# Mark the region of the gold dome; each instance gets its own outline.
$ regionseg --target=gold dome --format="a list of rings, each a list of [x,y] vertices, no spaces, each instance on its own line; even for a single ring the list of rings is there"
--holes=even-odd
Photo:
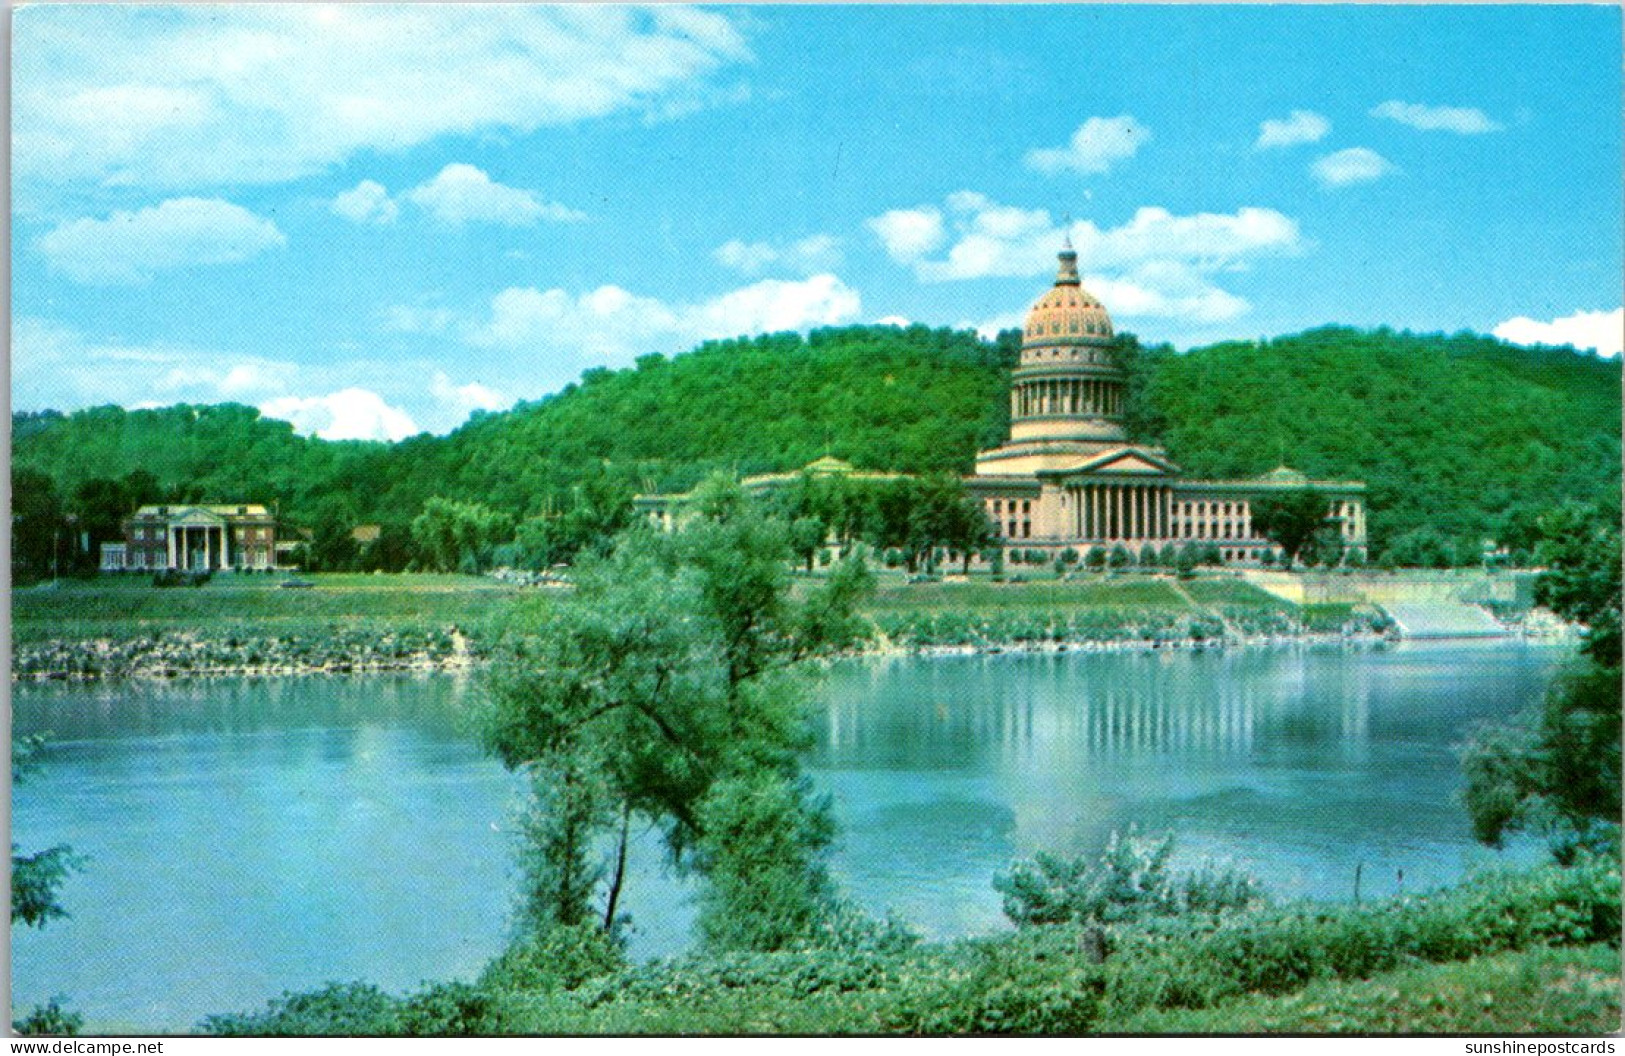
[[[1114,336],[1111,321],[1103,305],[1081,285],[1077,269],[1077,255],[1069,245],[1059,253],[1060,266],[1054,286],[1033,305],[1027,316],[1024,331],[1023,348],[1028,349],[1073,345],[1105,345]]]

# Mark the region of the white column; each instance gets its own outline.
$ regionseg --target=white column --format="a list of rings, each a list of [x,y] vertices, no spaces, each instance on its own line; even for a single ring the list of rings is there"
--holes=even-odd
[[[174,526],[166,524],[165,527],[168,552],[168,567],[173,569],[176,565],[176,553],[177,549],[176,540],[176,530]]]

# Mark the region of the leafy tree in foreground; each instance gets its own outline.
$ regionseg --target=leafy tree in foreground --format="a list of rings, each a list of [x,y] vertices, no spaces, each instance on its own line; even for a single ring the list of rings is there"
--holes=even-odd
[[[847,645],[864,631],[852,610],[872,579],[861,563],[841,562],[822,583],[797,598],[790,593],[788,525],[757,515],[736,485],[712,481],[696,497],[697,517],[671,536],[632,530],[606,558],[586,557],[578,564],[574,596],[531,600],[511,612],[493,674],[485,738],[507,766],[529,770],[538,790],[538,813],[532,817],[524,921],[534,934],[591,921],[614,933],[631,824],[653,824],[662,830],[673,862],[706,878],[700,929],[712,942],[770,949],[805,931],[822,910],[830,889],[819,859],[829,837],[828,805],[811,799],[801,779],[798,755],[806,743],[797,664]]]
[[[1550,690],[1539,710],[1512,723],[1480,731],[1465,753],[1466,799],[1476,838],[1491,846],[1499,846],[1508,832],[1544,832],[1560,860],[1568,860],[1585,847],[1617,855],[1621,806],[1621,650],[1620,646],[1621,544],[1617,510],[1569,506],[1543,516],[1536,558],[1548,568],[1537,583],[1536,600],[1566,619],[1586,625],[1581,661]]]

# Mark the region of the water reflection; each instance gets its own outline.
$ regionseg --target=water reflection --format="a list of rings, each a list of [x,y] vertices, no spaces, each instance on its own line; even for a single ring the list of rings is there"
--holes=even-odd
[[[834,795],[841,832],[832,868],[855,900],[876,912],[894,911],[930,936],[983,933],[1004,925],[991,877],[1033,850],[1086,853],[1129,825],[1179,833],[1181,861],[1227,860],[1257,873],[1277,896],[1347,897],[1358,864],[1374,897],[1403,869],[1411,891],[1452,881],[1482,852],[1469,841],[1456,749],[1476,721],[1503,716],[1538,698],[1561,655],[1514,644],[1430,644],[1377,651],[1290,648],[1220,652],[896,659],[835,665],[819,691],[812,776]],[[71,920],[13,935],[14,1001],[26,1006],[63,992],[99,1026],[188,1027],[205,1012],[257,1006],[276,992],[362,978],[399,991],[429,978],[470,977],[502,944],[515,891],[511,810],[519,784],[480,751],[468,728],[478,679],[395,676],[15,687],[14,732],[52,732],[43,770],[14,793],[13,837],[27,849],[68,841],[94,861],[63,890]],[[679,951],[692,931],[692,885],[668,873],[656,832],[637,840],[626,898],[638,926],[633,951],[644,957]]]

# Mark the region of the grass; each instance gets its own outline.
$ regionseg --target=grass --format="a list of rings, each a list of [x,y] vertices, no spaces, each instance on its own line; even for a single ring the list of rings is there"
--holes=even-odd
[[[1170,584],[1153,578],[1125,578],[995,584],[979,581],[927,583],[897,586],[883,584],[866,607],[871,612],[963,611],[1099,608],[1189,609],[1189,605]]]
[[[1295,993],[1272,997],[1246,997],[1201,1010],[1154,1010],[1101,1026],[1102,1032],[1129,1034],[1402,1034],[1597,1035],[1621,1029],[1620,950],[1607,944],[1595,944],[1576,948],[1542,948],[1381,973],[1367,980],[1317,982]]]
[[[274,1000],[262,1012],[211,1017],[205,1032],[249,1034],[783,1034],[1036,1035],[1218,1033],[1596,1034],[1619,1027],[1619,872],[1616,862],[1596,858],[1567,869],[1546,865],[1522,872],[1477,875],[1456,888],[1362,905],[1302,903],[1218,917],[1200,914],[1105,926],[1105,960],[1091,953],[1082,923],[1048,925],[981,939],[919,944],[880,926],[835,930],[810,946],[771,953],[699,951],[671,960],[626,966],[586,954],[585,935],[513,949],[471,984],[442,984],[398,998],[357,983]]]
[[[372,576],[340,573],[302,577],[316,585],[308,589],[283,589],[287,577],[266,575],[217,576],[202,587],[154,588],[147,577],[102,577],[92,581],[63,580],[12,591],[13,641],[27,643],[53,638],[87,639],[124,638],[167,632],[204,630],[229,625],[234,633],[272,635],[326,629],[380,629],[429,625],[474,624],[484,619],[517,589],[493,580],[474,576],[410,574]]]
[[[336,573],[306,576],[310,589],[284,589],[285,575],[221,575],[201,587],[154,588],[146,576],[106,577],[41,584],[12,592],[13,642],[18,646],[103,639],[118,641],[183,633],[242,638],[443,631],[456,624],[478,640],[481,626],[521,589],[487,578],[461,575]],[[1318,632],[1336,632],[1359,614],[1352,605],[1297,607],[1232,576],[1203,577],[1177,582],[1163,575],[1079,573],[1068,581],[1038,569],[1033,581],[994,583],[986,578],[910,584],[890,569],[863,611],[893,640],[924,645],[994,644],[1020,641],[1214,638],[1228,630],[1256,634],[1293,633],[1301,625]]]

